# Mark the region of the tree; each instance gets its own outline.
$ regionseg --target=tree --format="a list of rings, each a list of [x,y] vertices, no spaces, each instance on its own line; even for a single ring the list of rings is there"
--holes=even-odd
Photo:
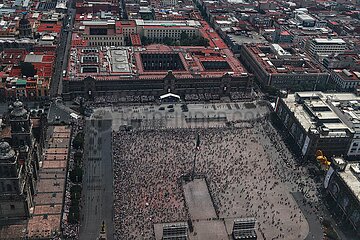
[[[165,37],[162,42],[164,43],[162,44],[169,45],[174,45],[173,42],[174,41],[170,38],[169,37]]]
[[[77,206],[71,206],[69,210],[68,221],[73,224],[76,223],[78,223],[80,215],[79,211],[79,207]]]
[[[150,39],[145,36],[143,36],[142,38],[141,36],[141,41],[142,45],[144,45],[145,46],[150,44],[151,43]]]
[[[183,41],[189,39],[189,35],[184,31],[182,31],[180,35],[180,41]]]
[[[78,166],[77,166],[71,171],[70,172],[70,180],[74,183],[81,183],[82,181],[83,169]]]
[[[74,159],[75,165],[79,166],[81,164],[83,155],[82,152],[78,151],[74,153]]]
[[[81,132],[79,132],[76,136],[73,141],[73,147],[76,149],[83,149],[84,143],[84,134]]]
[[[21,72],[22,76],[30,77],[34,77],[34,76],[36,73],[36,69],[35,69],[33,64],[28,62],[21,62],[20,64]]]

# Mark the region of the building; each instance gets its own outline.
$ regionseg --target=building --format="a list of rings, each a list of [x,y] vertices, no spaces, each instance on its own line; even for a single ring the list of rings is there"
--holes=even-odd
[[[262,85],[285,89],[302,89],[309,90],[314,89],[315,84],[319,85],[323,85],[327,83],[329,78],[329,73],[319,64],[314,61],[305,53],[301,53],[294,48],[286,46],[283,47],[278,44],[250,44],[241,48],[240,58],[245,66],[255,75],[257,79]]]
[[[360,105],[360,97],[349,93],[334,93],[312,92],[298,92],[294,94],[290,94],[286,97],[277,99],[275,111],[294,141],[304,158],[313,159],[317,150],[321,150],[327,157],[352,154],[351,155],[355,156],[360,154],[355,146],[359,143],[358,139],[359,131],[355,115],[358,110],[356,106]]]
[[[326,68],[330,70],[331,78],[332,82],[336,84],[339,91],[354,91],[360,83],[360,57],[358,53],[352,52],[346,52],[342,54],[333,54],[328,56],[323,59],[323,64]]]
[[[6,49],[0,53],[0,64],[1,68],[0,75],[1,82],[0,83],[0,100],[5,101],[18,99],[23,100],[42,100],[47,98],[54,66],[55,56],[55,52],[51,50],[37,51],[29,52],[24,49]],[[21,62],[31,63],[34,67],[36,74],[32,77],[26,77],[21,74]]]
[[[360,82],[360,72],[356,71],[352,71],[349,69],[335,69],[331,70],[331,78],[334,83],[336,83],[338,91],[353,91],[359,86]]]
[[[34,204],[34,198],[39,166],[39,149],[35,140],[32,134],[33,126],[32,122],[30,118],[30,113],[26,110],[21,102],[15,101],[10,109],[10,113],[6,118],[6,123],[1,132],[0,153],[0,220],[25,219],[29,217]]]
[[[204,21],[203,23],[193,20],[176,20],[172,21],[164,20],[145,20],[139,19],[127,21],[123,21],[110,19],[106,20],[93,20],[91,16],[80,15],[82,16],[78,16],[79,22],[73,35],[73,45],[88,46],[125,46],[127,42],[126,40],[131,38],[131,34],[139,34],[140,38],[144,37],[152,41],[161,41],[167,38],[174,40],[179,40],[182,33],[186,33],[189,36],[199,36],[203,34],[199,31],[208,28]]]
[[[345,41],[341,39],[337,39],[333,38],[334,39],[317,38],[313,38],[315,39],[310,39],[306,42],[306,46],[305,47],[311,56],[316,56],[314,55],[322,56],[326,56],[331,54],[342,53],[346,50],[347,46]]]
[[[131,96],[147,96],[158,97],[170,91],[183,97],[187,94],[209,94],[211,99],[218,99],[222,96],[228,95],[232,92],[249,93],[252,83],[252,78],[216,32],[204,21],[185,20],[171,21],[136,20],[130,21],[119,21],[119,27],[124,37],[129,39],[133,46],[125,47],[116,47],[111,43],[101,41],[100,47],[88,46],[88,40],[84,41],[73,38],[68,68],[63,80],[63,95],[67,100],[78,96],[93,97],[108,95],[117,95],[122,97]],[[191,36],[195,35],[203,38],[207,46],[169,46],[158,44],[143,46],[141,37],[160,41],[165,38],[180,39],[183,32]]]
[[[72,130],[70,126],[48,126],[48,133],[51,137],[47,139],[47,146],[44,150],[41,167],[39,169],[36,191],[33,202],[34,205],[32,214],[28,221],[26,237],[29,239],[47,239],[60,238],[62,227],[62,222],[68,218],[68,211],[65,210],[64,202],[68,160],[69,156],[69,150],[71,142],[71,136]]]
[[[154,40],[158,39],[159,40],[166,38],[176,39],[180,39],[181,33],[185,32],[190,36],[196,36],[200,35],[200,29],[202,26],[199,21],[191,20],[166,21],[162,21],[156,20],[157,21],[136,19],[135,22],[137,30],[141,37],[146,37],[150,39]]]
[[[183,47],[154,44],[143,47],[127,47],[117,48],[103,47],[99,48],[79,47],[72,49],[67,73],[63,81],[64,98],[71,99],[79,96],[90,97],[109,95],[130,96],[154,96],[158,97],[165,93],[171,92],[183,97],[187,94],[207,93],[216,95],[218,98],[231,92],[249,92],[251,88],[251,78],[229,49],[212,49],[204,47]]]
[[[332,164],[327,173],[327,177],[325,179],[324,185],[327,195],[327,203],[331,209],[332,214],[336,216],[338,225],[346,226],[354,229],[354,232],[359,238],[360,234],[360,191],[359,187],[360,183],[360,163],[352,163],[344,161],[344,159],[340,157],[334,157],[332,160]]]
[[[351,69],[355,71],[360,71],[360,55],[356,53],[345,53],[343,54],[333,54],[328,56],[323,59],[323,65],[328,69]]]
[[[32,30],[31,25],[28,19],[26,19],[26,15],[24,14],[23,13],[23,17],[19,22],[19,37],[22,38],[32,38]]]
[[[314,18],[308,14],[304,13],[298,13],[300,14],[296,14],[295,19],[298,21],[301,26],[306,27],[314,27],[316,22],[315,18]]]
[[[122,34],[121,22],[113,20],[96,20],[92,21],[82,21],[81,34],[83,35],[83,39],[88,43],[87,46],[125,46],[125,40],[123,32]]]

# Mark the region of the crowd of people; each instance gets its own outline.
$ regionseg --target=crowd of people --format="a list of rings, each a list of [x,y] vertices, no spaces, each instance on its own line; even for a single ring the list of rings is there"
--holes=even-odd
[[[266,239],[304,239],[309,231],[309,226],[303,214],[290,192],[305,192],[309,199],[304,202],[312,202],[311,206],[316,213],[320,214],[315,183],[308,176],[306,168],[299,166],[296,159],[288,149],[267,119],[261,118],[250,123],[251,127],[187,129],[171,129],[139,131],[119,131],[113,133],[115,219],[114,228],[119,239],[154,239],[153,225],[158,223],[185,221],[192,215],[186,207],[180,177],[191,172],[195,151],[196,134],[200,134],[201,143],[196,162],[196,172],[207,177],[215,208],[220,219],[248,217],[256,217],[258,232]]]
[[[114,228],[119,239],[153,239],[152,223],[161,222],[172,222],[182,220],[186,220],[187,218],[182,190],[179,186],[178,179],[184,172],[191,153],[185,154],[178,154],[177,149],[188,149],[190,142],[176,143],[181,140],[181,135],[174,139],[175,135],[167,138],[165,132],[151,131],[144,131],[132,132],[120,131],[113,134],[113,142],[114,180],[115,215]]]

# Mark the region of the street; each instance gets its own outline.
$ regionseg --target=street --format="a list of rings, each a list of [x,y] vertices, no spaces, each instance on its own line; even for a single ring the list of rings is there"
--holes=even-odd
[[[64,21],[62,30],[59,41],[59,45],[57,49],[56,59],[55,62],[55,66],[52,79],[50,85],[50,97],[61,96],[62,90],[62,86],[63,70],[67,68],[67,64],[69,51],[71,44],[72,29],[73,27],[76,10],[69,7],[67,16],[65,17],[68,18]],[[67,26],[68,23],[68,28]]]
[[[85,132],[85,151],[83,187],[83,207],[81,210],[81,216],[80,239],[88,240],[89,239],[96,239],[99,235],[102,222],[104,220],[106,228],[107,239],[113,239],[113,179],[112,146],[112,129],[111,131],[112,122],[110,114],[106,112],[103,111],[94,113],[92,117],[86,121]]]

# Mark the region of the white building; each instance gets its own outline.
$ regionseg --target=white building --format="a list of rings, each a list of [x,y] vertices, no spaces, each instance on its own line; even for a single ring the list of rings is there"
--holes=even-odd
[[[343,53],[346,48],[346,43],[344,40],[340,39],[333,39],[319,38],[315,38],[307,41],[306,45],[306,49],[313,57],[315,54],[320,55],[326,55],[338,53]]]
[[[331,71],[331,78],[334,83],[336,83],[337,86],[339,90],[352,90],[358,88],[356,87],[360,85],[360,72],[348,70],[346,69],[335,69]]]
[[[174,39],[179,39],[182,32],[186,33],[190,36],[196,35],[197,37],[200,33],[199,32],[201,25],[199,21],[190,20],[170,21],[161,21],[145,20],[135,19],[136,24],[137,32],[142,36],[152,39],[162,39],[166,37]]]

